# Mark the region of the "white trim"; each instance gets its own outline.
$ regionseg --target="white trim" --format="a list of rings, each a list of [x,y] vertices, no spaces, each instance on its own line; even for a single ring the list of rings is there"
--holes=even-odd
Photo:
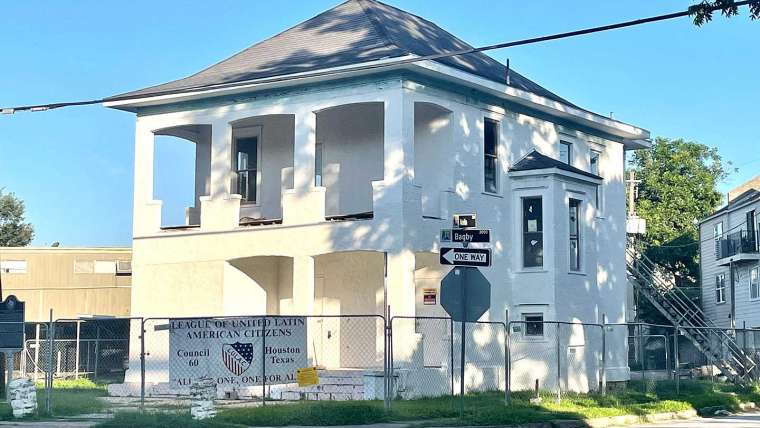
[[[748,291],[749,301],[755,301],[760,300],[760,266],[758,266],[749,269]],[[752,273],[755,272],[755,281],[757,286],[758,292],[756,297],[752,298]]]
[[[508,175],[515,178],[526,177],[530,177],[538,175],[558,175],[598,185],[602,184],[604,180],[597,179],[576,173],[556,168],[548,168],[544,169],[540,169],[525,171],[510,171]]]
[[[599,130],[624,139],[624,145],[629,149],[646,148],[652,145],[647,141],[651,136],[647,130],[574,107],[525,91],[500,83],[494,82],[467,72],[429,60],[403,64],[393,64],[419,56],[413,55],[406,56],[343,66],[240,82],[232,86],[203,88],[196,91],[109,101],[103,103],[104,107],[117,108],[128,110],[136,108],[229,95],[290,86],[307,83],[315,83],[348,77],[375,74],[378,69],[366,69],[367,66],[383,65],[382,71],[401,69],[412,69],[447,80],[453,80],[498,96],[513,102]],[[332,72],[340,72],[335,74],[323,75]]]

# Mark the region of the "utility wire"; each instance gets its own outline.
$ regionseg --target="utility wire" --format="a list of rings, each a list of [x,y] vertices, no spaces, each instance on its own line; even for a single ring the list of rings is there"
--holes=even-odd
[[[353,68],[350,71],[362,71],[395,66],[429,60],[433,60],[488,51],[549,41],[623,28],[684,17],[692,15],[692,11],[690,7],[687,10],[600,26],[537,37],[467,49],[423,56],[418,56],[387,63],[366,65]],[[12,114],[18,111],[43,111],[65,107],[98,104],[105,102],[107,98],[78,101],[1,108],[0,112],[4,114]],[[298,79],[304,76],[289,76],[236,82],[216,85],[196,86],[176,90],[153,93],[149,96],[157,96],[169,93],[181,93],[201,90],[222,88],[255,82],[260,83],[277,82]],[[329,70],[310,74],[309,77],[319,77],[343,73],[343,70]],[[731,5],[737,7],[760,4],[760,0],[742,0]],[[704,10],[711,12],[723,9],[723,6],[712,6]],[[132,99],[138,97],[113,97],[108,100],[123,100]]]

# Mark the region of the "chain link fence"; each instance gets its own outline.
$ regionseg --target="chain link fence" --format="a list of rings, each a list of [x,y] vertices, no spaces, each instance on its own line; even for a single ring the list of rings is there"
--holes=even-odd
[[[58,320],[52,323],[26,323],[23,351],[14,355],[14,376],[25,375],[52,388],[53,379],[87,378],[108,384],[108,394],[174,405],[187,405],[191,386],[203,377],[213,377],[219,399],[265,403],[269,400],[384,400],[388,407],[392,401],[445,397],[458,398],[462,386],[466,394],[501,394],[508,402],[511,392],[548,393],[560,400],[566,393],[604,393],[614,386],[652,392],[661,382],[677,382],[686,378],[714,378],[720,366],[715,360],[730,355],[719,346],[714,356],[706,356],[684,332],[684,328],[638,323],[603,324],[536,320],[460,323],[445,317],[394,317],[390,319],[377,315],[340,315],[331,316],[259,316]],[[760,349],[760,331],[751,329],[721,330],[736,341],[748,355],[757,356]],[[319,382],[300,387],[294,369],[315,367]]]
[[[505,391],[505,325],[501,322],[486,322],[460,323],[444,317],[402,317],[398,316],[391,319],[392,390],[391,397],[398,399],[411,399],[460,394],[463,381],[465,393],[494,391]],[[465,352],[463,361],[462,356],[463,343]],[[464,367],[464,378],[461,372]]]
[[[144,321],[142,342],[144,350],[143,366],[129,369],[139,375],[126,380],[129,388],[119,393],[134,393],[139,382],[140,394],[146,397],[169,397],[189,395],[190,385],[200,376],[215,376],[218,398],[255,401],[270,400],[338,400],[383,399],[386,377],[386,347],[385,322],[382,316],[371,315],[337,316],[262,316],[194,318],[149,318]],[[319,378],[319,385],[299,387],[292,369],[294,365],[298,367],[316,367]],[[226,337],[202,337],[197,346],[181,335],[213,334],[216,329]],[[220,350],[207,343],[219,339],[223,344]],[[171,357],[186,360],[186,364],[170,364]],[[223,371],[227,376],[218,376]]]

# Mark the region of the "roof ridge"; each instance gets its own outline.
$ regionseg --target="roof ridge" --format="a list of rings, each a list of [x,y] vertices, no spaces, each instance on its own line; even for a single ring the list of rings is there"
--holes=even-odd
[[[368,1],[376,2],[376,0],[348,0],[351,1],[356,1],[360,6],[363,12],[367,17],[374,28],[386,41],[386,46],[391,45],[403,51],[407,54],[413,53],[399,45],[388,33],[385,29],[383,25],[381,25],[378,19],[373,10],[364,3]],[[381,2],[377,2],[383,5],[389,6]]]

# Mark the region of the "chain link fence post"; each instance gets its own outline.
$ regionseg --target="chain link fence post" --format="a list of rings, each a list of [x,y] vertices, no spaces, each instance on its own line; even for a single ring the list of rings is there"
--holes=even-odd
[[[556,366],[557,370],[556,383],[557,381],[556,390],[556,402],[559,403],[561,402],[561,343],[560,339],[561,333],[561,324],[555,322],[556,330]]]
[[[510,364],[510,341],[509,326],[510,322],[509,317],[509,311],[508,308],[505,312],[504,335],[504,341],[505,345],[504,354],[504,360],[505,382],[505,404],[510,405],[510,385],[511,381]]]
[[[607,355],[606,332],[607,329],[606,324],[607,321],[606,314],[602,314],[602,344],[601,367],[601,372],[600,376],[601,382],[600,392],[602,396],[606,395],[607,388],[606,383],[606,359]]]
[[[139,335],[140,343],[140,410],[144,412],[145,404],[146,375],[146,357],[145,336],[146,332],[145,325],[145,319],[141,317],[139,321],[140,329]],[[96,363],[95,365],[97,373],[97,350],[96,353]],[[98,327],[98,341],[100,336],[100,331]],[[98,346],[98,342],[96,342],[96,351]]]
[[[45,410],[48,415],[52,415],[52,405],[51,400],[53,381],[53,353],[55,329],[55,325],[53,319],[53,310],[50,308],[50,319],[48,331],[49,336],[48,341],[48,369],[46,373],[46,386]]]
[[[676,395],[680,395],[680,366],[679,345],[680,327],[677,325],[675,326],[674,355],[675,375]]]

